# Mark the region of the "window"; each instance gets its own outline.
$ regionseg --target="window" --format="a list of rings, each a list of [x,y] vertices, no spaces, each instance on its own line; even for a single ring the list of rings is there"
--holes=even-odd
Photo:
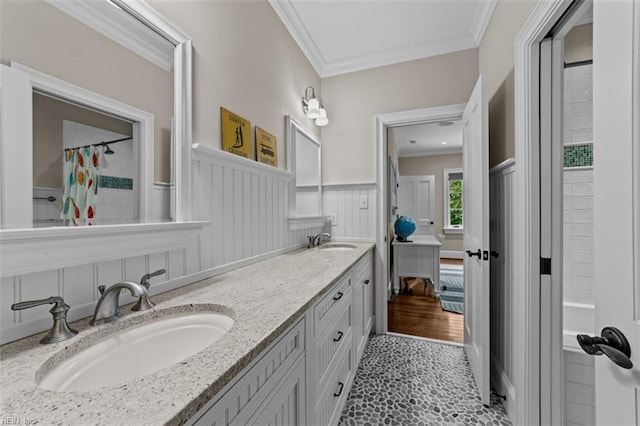
[[[445,233],[461,233],[463,229],[463,175],[461,169],[444,169],[444,229]]]

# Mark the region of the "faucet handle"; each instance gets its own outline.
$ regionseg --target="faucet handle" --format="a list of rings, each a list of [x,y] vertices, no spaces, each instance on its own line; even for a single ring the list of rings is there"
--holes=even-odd
[[[140,284],[146,285],[147,289],[150,285],[149,280],[150,278],[165,274],[166,270],[163,268],[150,273],[145,274],[141,277]]]
[[[307,248],[312,248],[314,245],[315,236],[307,236],[308,242],[308,244]]]
[[[142,311],[147,310],[152,308],[156,305],[149,299],[148,294],[145,294],[140,297],[136,303],[132,308],[133,311]],[[166,270],[163,268],[153,272],[143,275],[139,283],[149,290],[150,284],[149,279],[153,277],[161,275],[166,273]]]
[[[46,299],[42,299],[15,303],[11,307],[12,310],[22,310],[46,304],[56,304],[48,311],[52,314],[54,323],[48,334],[39,342],[43,344],[57,343],[69,339],[77,334],[77,331],[71,329],[66,321],[68,311],[71,307],[65,303],[63,298],[59,296],[53,296]]]

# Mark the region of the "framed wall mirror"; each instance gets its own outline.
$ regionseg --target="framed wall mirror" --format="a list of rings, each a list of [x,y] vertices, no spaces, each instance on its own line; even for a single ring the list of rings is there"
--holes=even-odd
[[[27,229],[32,227],[99,225],[180,221],[189,220],[189,195],[191,132],[191,47],[189,38],[144,2],[126,1],[35,0],[28,2],[3,2],[2,7],[2,47],[0,57],[2,63],[3,117],[0,207],[0,224],[2,229]]]
[[[146,3],[138,0],[33,0],[0,3],[0,144],[0,273],[2,277],[150,253],[160,249],[183,246],[196,238],[204,223],[191,221],[192,77],[192,50],[190,38]],[[34,227],[34,202],[55,203],[56,195],[41,194],[44,200],[34,200],[34,185],[41,185],[43,175],[61,183],[53,189],[63,196],[52,216],[64,209],[64,159],[69,150],[94,147],[110,167],[103,168],[110,181],[102,184],[115,186],[120,195],[129,191],[130,219],[90,223],[83,219],[75,227],[68,218],[64,226]],[[59,101],[51,110],[58,113],[56,117],[44,116],[34,110]],[[34,121],[56,121],[43,132]],[[124,211],[119,205],[98,205],[97,209],[114,208],[118,214]],[[41,143],[52,143],[50,152],[33,152],[41,149]],[[115,159],[119,152],[123,156],[130,166]],[[91,250],[86,249],[87,238],[91,239]],[[156,192],[164,192],[159,202]]]
[[[293,228],[300,225],[313,226],[323,226],[325,219],[322,215],[321,153],[321,144],[320,139],[290,116],[286,116],[287,160],[288,170],[294,175],[294,183],[291,187],[290,200],[290,223]]]

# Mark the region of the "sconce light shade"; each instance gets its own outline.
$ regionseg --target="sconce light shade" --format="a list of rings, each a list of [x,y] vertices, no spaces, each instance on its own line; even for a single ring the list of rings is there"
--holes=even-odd
[[[304,113],[307,117],[311,119],[315,119],[315,124],[319,126],[323,126],[328,124],[327,112],[322,104],[322,101],[320,97],[316,97],[314,88],[312,86],[308,86],[305,90],[305,93],[302,99],[302,108]]]
[[[319,117],[321,113],[320,109],[320,105],[318,99],[316,98],[312,98],[308,100],[307,112],[306,113],[307,117],[311,119],[315,119]]]
[[[318,118],[316,118],[315,123],[318,126],[324,126],[328,124],[329,122],[327,115],[326,109],[323,107],[319,110],[320,112]]]

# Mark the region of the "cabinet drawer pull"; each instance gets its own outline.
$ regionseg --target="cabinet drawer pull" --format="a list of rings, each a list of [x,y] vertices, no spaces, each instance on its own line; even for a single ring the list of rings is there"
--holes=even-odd
[[[340,388],[338,392],[333,394],[334,397],[339,397],[342,393],[344,387],[344,383],[340,382],[338,382]]]
[[[343,297],[343,293],[342,292],[338,292],[336,296],[333,297],[334,302],[335,301],[339,300]]]
[[[364,279],[364,284],[367,285],[371,282],[370,281],[369,279],[365,280]]]
[[[333,339],[334,342],[338,342],[342,339],[343,335],[343,332],[339,331],[338,332],[338,337]]]

